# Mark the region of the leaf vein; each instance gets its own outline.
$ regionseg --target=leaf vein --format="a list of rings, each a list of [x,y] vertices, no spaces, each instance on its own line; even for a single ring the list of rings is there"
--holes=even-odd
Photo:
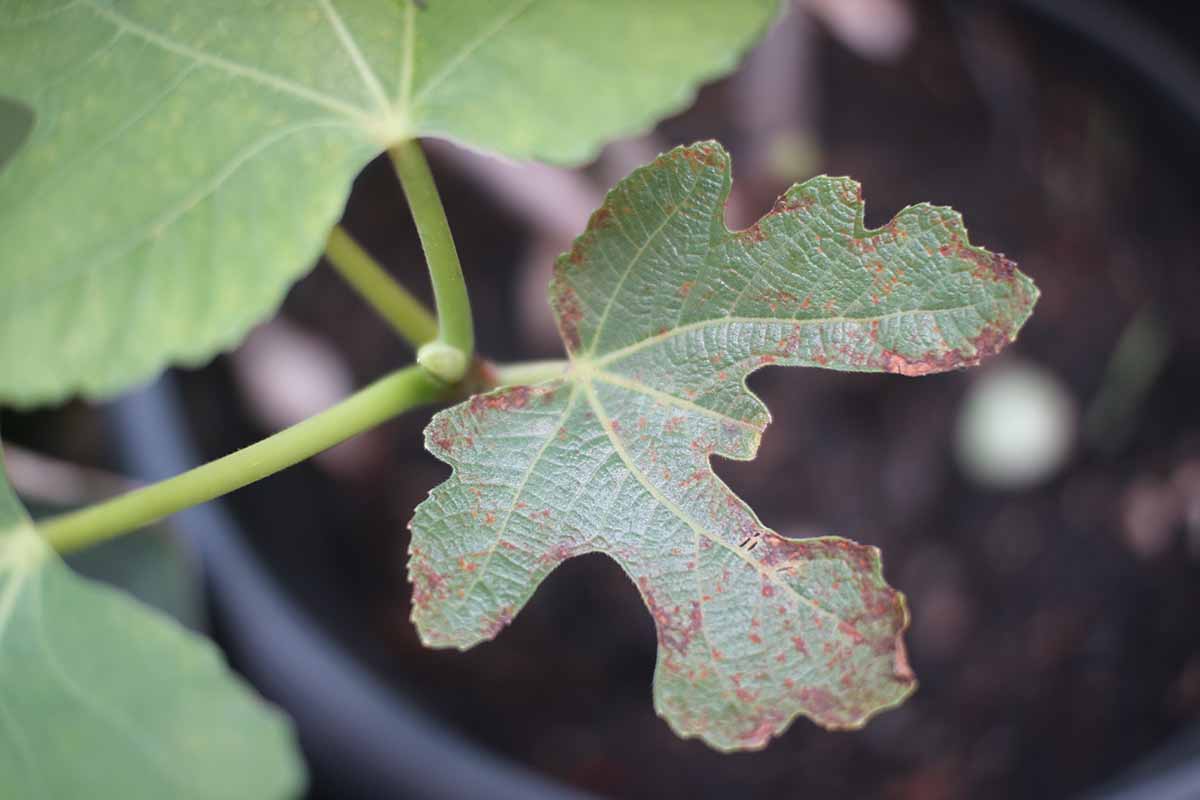
[[[513,494],[503,520],[497,531],[495,539],[470,585],[466,588],[456,608],[460,609],[466,604],[472,593],[486,574],[509,524],[519,502],[534,471],[556,438],[555,434],[574,406],[577,395],[577,388],[572,386],[571,392],[552,432],[544,441],[525,471]]]
[[[343,102],[327,94],[259,69],[177,42],[157,31],[141,25],[111,9],[102,7],[94,0],[83,0],[96,14],[122,29],[162,49],[255,82],[342,115],[349,116],[364,124],[370,117],[368,110]]]
[[[593,334],[588,353],[589,357],[593,355],[598,345],[610,312],[625,283],[634,268],[653,242],[657,239],[685,205],[697,194],[703,182],[697,178],[685,195],[655,229],[649,233],[645,241],[633,255],[617,283],[607,302]]]
[[[877,316],[853,318],[840,315],[803,320],[792,318],[771,318],[726,316],[689,323],[667,332],[653,335],[634,343],[602,355],[591,362],[597,367],[604,367],[640,351],[681,335],[709,327],[718,327],[728,325],[753,324],[820,326],[839,323],[861,325],[914,314],[949,314],[967,309],[974,309],[974,303],[943,309],[906,309]]]
[[[51,274],[62,271],[66,273],[58,281],[31,297],[10,295],[6,298],[9,302],[0,306],[6,315],[16,316],[23,310],[36,306],[93,270],[104,269],[121,259],[144,244],[153,231],[169,227],[215,192],[240,168],[269,147],[299,132],[324,127],[353,127],[341,122],[318,120],[299,124],[280,130],[248,147],[224,165],[206,184],[183,199],[181,203],[143,226],[128,242],[110,248],[109,254],[94,262],[82,262],[73,270],[63,270],[62,262],[45,271]]]
[[[360,47],[350,33],[332,0],[317,0],[326,18],[363,81],[366,88],[375,99],[381,112],[388,113],[391,109],[386,92],[378,76],[367,61]]]
[[[489,40],[493,38],[508,25],[527,11],[533,5],[536,0],[525,0],[524,4],[519,4],[508,14],[500,18],[497,23],[477,37],[445,64],[441,70],[430,78],[411,101],[410,105],[416,104],[431,91],[443,82],[452,74]]]

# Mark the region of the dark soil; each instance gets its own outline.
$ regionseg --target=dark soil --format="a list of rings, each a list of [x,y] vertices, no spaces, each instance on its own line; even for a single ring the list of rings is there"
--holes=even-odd
[[[655,632],[632,584],[609,559],[589,555],[561,566],[500,638],[466,653],[425,651],[410,624],[404,560],[410,511],[448,470],[420,448],[421,414],[390,424],[395,456],[367,481],[337,485],[315,466],[300,466],[235,495],[231,501],[259,547],[318,618],[394,684],[485,746],[573,785],[620,797],[1059,798],[1105,781],[1200,717],[1200,553],[1188,548],[1185,520],[1166,511],[1151,546],[1129,534],[1130,504],[1200,469],[1200,420],[1193,388],[1200,385],[1198,134],[1150,89],[1087,45],[1013,12],[994,16],[921,15],[918,46],[894,66],[869,65],[830,42],[821,42],[821,171],[862,180],[870,224],[878,224],[907,203],[928,199],[963,211],[975,242],[1004,251],[1040,284],[1044,297],[1013,352],[1058,374],[1083,409],[1095,400],[1117,339],[1138,310],[1151,307],[1169,329],[1170,357],[1121,440],[1102,447],[1081,440],[1065,469],[1043,487],[1023,492],[988,491],[968,482],[953,459],[954,421],[971,372],[920,379],[767,369],[752,380],[776,416],[754,463],[718,463],[719,472],[768,524],[788,535],[835,532],[882,547],[889,581],[909,595],[914,621],[907,641],[922,687],[909,703],[856,733],[826,733],[802,719],[763,752],[726,756],[672,735],[650,706]],[[518,308],[512,270],[524,243],[517,220],[437,163],[488,355],[502,359],[534,356],[506,321]],[[335,338],[363,381],[403,363],[407,353],[326,270],[318,270],[292,293],[285,310],[292,319]],[[418,282],[419,248],[386,164],[374,164],[358,182],[347,222],[378,255]],[[200,441],[214,457],[262,436],[237,410],[227,368],[221,363],[185,378]],[[739,140],[726,123],[728,86],[706,89],[697,108],[662,129],[673,143],[718,135],[739,162]],[[766,184],[755,201],[764,212],[784,184]]]

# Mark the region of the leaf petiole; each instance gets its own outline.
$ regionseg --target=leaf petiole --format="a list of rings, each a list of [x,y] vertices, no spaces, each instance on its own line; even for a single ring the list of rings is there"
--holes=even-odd
[[[325,251],[326,260],[352,288],[407,342],[415,349],[436,338],[438,329],[436,319],[423,303],[398,282],[364,249],[340,225],[336,225],[329,234]]]
[[[413,365],[384,377],[324,411],[252,445],[174,477],[80,510],[37,521],[38,530],[55,549],[63,553],[76,550],[136,529],[181,510],[215,498],[288,467],[410,409],[451,398],[453,391],[427,375],[423,368]]]
[[[491,365],[496,386],[533,385],[560,377],[564,374],[570,363],[564,359],[550,359],[544,360]]]
[[[439,326],[437,341],[462,353],[460,368],[430,373],[446,383],[455,383],[465,375],[474,353],[474,333],[469,299],[458,256],[445,213],[425,157],[417,140],[411,139],[393,146],[389,152],[414,219],[426,258],[434,293]],[[444,358],[436,360],[439,368],[452,360]]]

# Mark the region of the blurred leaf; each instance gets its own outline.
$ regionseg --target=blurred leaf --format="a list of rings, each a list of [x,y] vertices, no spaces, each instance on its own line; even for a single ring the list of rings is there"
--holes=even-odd
[[[75,576],[44,543],[11,490],[0,463],[0,796],[7,798],[111,798],[123,800],[174,798],[281,798],[298,796],[304,784],[304,773],[288,722],[254,695],[226,666],[214,646],[121,592]]]
[[[151,376],[168,363],[196,364],[237,343],[250,327],[272,313],[290,284],[314,263],[360,169],[390,144],[416,136],[437,136],[511,157],[579,164],[611,137],[637,132],[689,102],[698,83],[728,71],[773,15],[776,0],[628,0],[553,2],[526,0],[430,0],[424,4],[377,0],[168,3],[123,0],[0,1],[0,91],[30,104],[39,116],[29,141],[0,176],[0,399],[23,406],[56,401],[76,393],[105,397]]]
[[[499,389],[438,414],[426,430],[427,448],[455,469],[414,515],[409,576],[414,586],[414,620],[427,645],[466,647],[492,637],[509,622],[558,563],[582,553],[603,552],[615,559],[635,582],[656,623],[659,646],[654,688],[655,706],[676,731],[722,749],[759,748],[801,714],[828,728],[852,728],[908,697],[915,685],[901,641],[908,619],[903,597],[884,582],[877,549],[834,537],[790,540],[765,527],[711,470],[710,457],[753,459],[770,414],[744,384],[749,373],[768,363],[919,375],[975,364],[1012,340],[1037,301],[1037,289],[1010,261],[970,244],[959,214],[926,204],[907,208],[881,229],[865,230],[858,183],[845,178],[818,177],[791,188],[759,223],[735,234],[724,226],[724,210],[731,184],[728,156],[715,142],[673,150],[617,185],[569,253],[558,259],[550,296],[571,364],[565,377],[536,386]]]
[[[1125,326],[1109,358],[1100,386],[1087,409],[1084,420],[1084,432],[1089,445],[1096,449],[1111,453],[1119,451],[1128,444],[1137,427],[1139,411],[1168,362],[1172,348],[1170,331],[1165,321],[1154,307],[1148,306],[1139,310]]]

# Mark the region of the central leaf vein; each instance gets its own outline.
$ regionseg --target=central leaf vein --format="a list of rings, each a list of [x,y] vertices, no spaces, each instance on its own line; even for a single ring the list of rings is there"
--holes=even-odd
[[[797,325],[805,327],[833,324],[851,324],[858,325],[880,322],[909,315],[926,314],[950,315],[965,310],[976,310],[974,303],[942,309],[924,309],[920,308],[906,309],[868,317],[848,317],[840,315],[809,319],[788,318],[724,316],[692,322],[664,332],[655,334],[597,357],[592,362],[597,368],[602,368],[636,353],[677,337],[706,328],[734,324],[761,325]]]

